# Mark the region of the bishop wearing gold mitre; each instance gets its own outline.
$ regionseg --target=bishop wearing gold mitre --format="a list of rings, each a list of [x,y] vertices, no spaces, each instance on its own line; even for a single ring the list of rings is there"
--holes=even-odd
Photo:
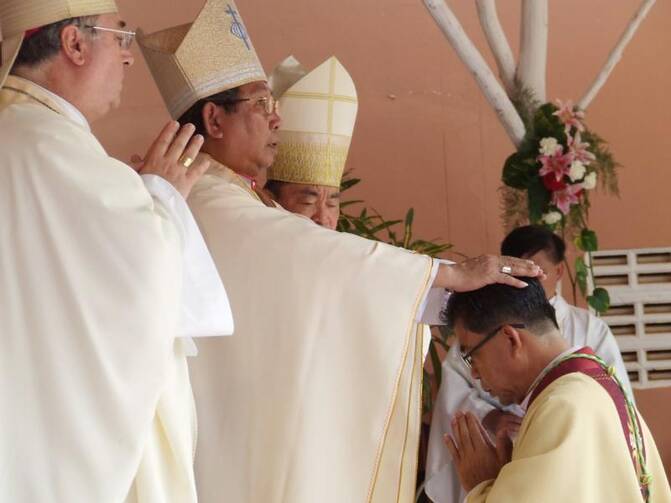
[[[197,123],[206,138],[203,150],[212,162],[209,171],[196,186],[188,200],[215,260],[230,297],[236,323],[236,336],[228,340],[199,342],[200,355],[190,368],[200,420],[196,472],[200,501],[205,503],[227,501],[253,503],[373,502],[412,501],[414,495],[421,407],[422,331],[417,321],[431,286],[466,291],[495,281],[524,286],[509,274],[541,274],[533,263],[513,258],[488,256],[450,265],[388,245],[325,229],[313,222],[264,203],[255,184],[273,162],[281,120],[264,73],[236,5],[231,0],[208,0],[194,22],[139,37],[143,52],[172,117]],[[335,131],[339,120],[356,112],[352,82],[334,57],[313,73],[310,104],[327,114],[326,133],[318,131],[312,148],[315,155],[330,155],[335,167],[346,160],[342,146],[329,142],[328,130]]]

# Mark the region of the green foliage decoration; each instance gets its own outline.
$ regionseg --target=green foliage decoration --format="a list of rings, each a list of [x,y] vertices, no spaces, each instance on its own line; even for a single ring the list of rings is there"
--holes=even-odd
[[[523,110],[527,133],[518,149],[506,159],[502,172],[502,187],[503,219],[508,229],[527,223],[545,225],[568,241],[573,241],[577,249],[587,254],[589,258],[589,265],[580,256],[574,261],[574,276],[569,275],[575,300],[578,288],[586,296],[588,304],[599,313],[606,312],[610,303],[608,292],[601,287],[588,291],[588,279],[592,270],[592,253],[598,250],[598,241],[596,233],[588,224],[591,191],[598,186],[610,195],[619,195],[616,170],[618,166],[604,139],[587,128],[583,122],[584,113],[569,102],[546,103],[539,105],[530,101],[532,96],[522,93],[515,102],[518,109]]]

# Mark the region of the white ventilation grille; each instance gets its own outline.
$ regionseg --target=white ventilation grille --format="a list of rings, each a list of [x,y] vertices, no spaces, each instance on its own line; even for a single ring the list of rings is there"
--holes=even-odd
[[[593,254],[595,284],[608,290],[611,300],[611,308],[601,317],[610,327],[619,345],[632,385],[637,388],[647,388],[671,385],[671,248],[600,251]]]

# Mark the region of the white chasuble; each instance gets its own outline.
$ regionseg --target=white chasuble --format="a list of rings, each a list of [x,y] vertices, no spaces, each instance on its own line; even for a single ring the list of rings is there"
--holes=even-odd
[[[466,497],[466,503],[643,503],[638,480],[616,407],[611,397],[595,379],[582,373],[574,372],[558,378],[545,388],[531,404],[524,418],[512,452],[512,461],[504,466],[496,479],[484,482],[474,488]],[[648,470],[652,476],[650,503],[671,503],[671,492],[657,448],[643,419],[639,417],[644,436]]]
[[[325,229],[311,221],[278,208],[267,208],[235,173],[212,160],[213,166],[192,192],[189,202],[225,283],[236,321],[236,336],[227,340],[206,340],[199,344],[199,358],[189,362],[198,412],[199,430],[195,469],[200,502],[291,503],[408,503],[413,501],[417,465],[422,367],[422,327],[415,322],[416,311],[429,286],[432,259],[384,244]]]
[[[182,276],[180,237],[166,210],[149,195],[138,174],[124,164],[109,157],[88,129],[64,116],[55,101],[31,82],[9,76],[0,94],[0,336],[0,502],[119,503],[127,500],[145,503],[196,502],[191,463],[194,440],[193,408],[182,339],[176,339],[180,311]]]

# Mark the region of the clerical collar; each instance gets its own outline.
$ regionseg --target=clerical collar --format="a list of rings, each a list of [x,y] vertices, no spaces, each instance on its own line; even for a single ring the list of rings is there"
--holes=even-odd
[[[524,399],[520,405],[521,408],[526,412],[532,395],[535,388],[550,370],[563,358],[579,350],[583,346],[577,345],[565,351],[556,356],[540,373],[536,378],[530,387]]]
[[[72,104],[60,96],[32,81],[31,82],[34,86],[38,87],[40,91],[46,95],[58,105],[62,114],[71,120],[80,125],[86,130],[90,132],[90,126],[87,120],[81,112]]]
[[[255,179],[252,178],[243,174],[237,173],[237,174],[244,182],[248,184],[249,187],[253,190],[255,190],[257,185]]]

